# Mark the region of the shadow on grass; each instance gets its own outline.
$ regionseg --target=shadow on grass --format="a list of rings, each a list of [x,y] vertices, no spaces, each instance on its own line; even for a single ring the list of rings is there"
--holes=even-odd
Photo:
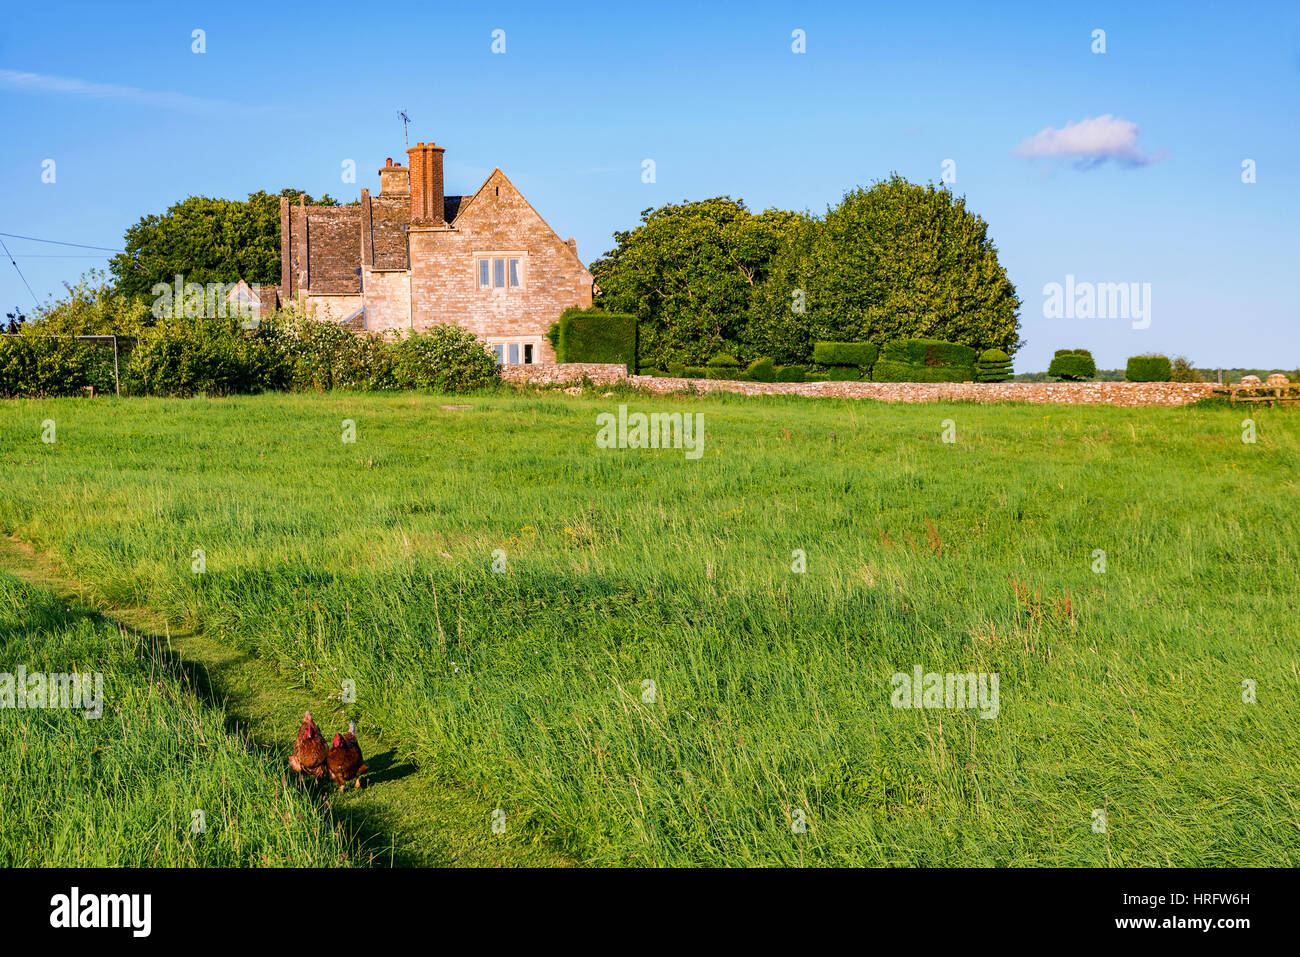
[[[222,709],[226,729],[239,737],[247,749],[281,770],[286,786],[309,788],[353,843],[357,864],[383,867],[496,866],[572,866],[571,851],[553,840],[502,839],[489,830],[492,804],[465,789],[452,787],[427,768],[399,756],[398,750],[359,727],[362,748],[373,747],[362,787],[341,792],[330,782],[300,781],[287,764],[304,709],[312,711],[327,738],[346,727],[348,717],[338,703],[304,688],[304,676],[285,664],[258,658],[200,631],[171,631],[159,616],[145,608],[97,608],[82,587],[44,565],[30,547],[8,535],[0,538],[0,567],[40,594],[35,609],[18,628],[0,628],[0,636],[31,656],[43,653],[31,644],[33,635],[81,622],[120,633],[127,644],[145,650],[143,672],[164,670],[176,676],[201,703]]]
[[[330,780],[300,782],[286,765],[306,694],[279,690],[278,683],[265,680],[270,665],[185,631],[165,635],[128,624],[69,597],[57,595],[44,588],[34,588],[35,598],[18,627],[0,627],[0,648],[30,648],[33,634],[53,632],[84,622],[98,630],[115,631],[150,650],[145,659],[178,676],[205,705],[223,710],[227,731],[247,743],[250,749],[285,768],[285,784],[314,791],[322,799],[371,865],[403,867],[428,866],[430,862],[410,849],[399,846],[391,836],[397,817],[374,803],[338,802],[337,789]],[[366,758],[370,768],[362,786],[400,780],[418,771],[414,764],[397,760],[394,748]],[[201,661],[177,649],[177,644],[200,643],[209,660]]]

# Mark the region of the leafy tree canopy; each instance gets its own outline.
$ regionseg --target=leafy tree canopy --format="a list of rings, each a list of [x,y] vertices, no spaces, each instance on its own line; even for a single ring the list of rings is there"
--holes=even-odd
[[[276,285],[280,279],[280,196],[297,202],[301,190],[285,189],[274,195],[258,190],[243,201],[192,196],[170,207],[163,215],[149,214],[125,232],[125,253],[114,256],[109,265],[119,292],[128,297],[148,297],[156,282],[172,283],[179,273],[188,283],[235,282],[242,278],[251,284]],[[317,199],[307,196],[308,205],[339,205],[327,194]]]
[[[1017,332],[1020,301],[998,258],[985,221],[967,210],[964,201],[945,189],[914,184],[895,174],[886,180],[848,192],[840,203],[795,236],[795,240],[783,248],[769,268],[770,278],[755,302],[755,319],[748,333],[751,348],[781,361],[804,361],[816,341],[886,341],[909,338],[939,339],[963,344],[981,350],[996,347],[1011,353],[1021,345]]]
[[[751,299],[765,277],[766,266],[804,220],[799,214],[774,209],[753,215],[742,202],[723,196],[696,202],[685,202],[642,211],[640,226],[613,234],[617,247],[590,265],[598,288],[597,305],[611,312],[635,314],[640,321],[640,354],[642,365],[664,365],[669,359],[700,364],[719,351],[735,352],[748,322]]]
[[[34,311],[28,328],[43,335],[137,335],[155,321],[144,298],[117,295],[107,274],[100,270],[91,270],[74,285],[64,284],[68,294],[65,298],[43,304]]]

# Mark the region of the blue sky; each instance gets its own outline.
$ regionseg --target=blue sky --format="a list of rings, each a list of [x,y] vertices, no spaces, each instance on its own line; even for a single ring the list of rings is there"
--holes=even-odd
[[[364,185],[376,190],[378,165],[404,156],[399,108],[412,116],[411,138],[445,146],[448,192],[470,192],[499,165],[562,237],[574,236],[585,262],[610,249],[612,231],[632,227],[645,207],[723,194],[742,198],[755,210],[772,206],[822,212],[847,190],[896,172],[916,181],[940,180],[945,159],[955,162],[955,189],[985,220],[1024,302],[1018,371],[1042,370],[1056,347],[1090,347],[1104,368],[1144,351],[1185,354],[1201,365],[1300,367],[1300,198],[1300,3],[898,4],[827,3],[383,5],[224,2],[220,4],[11,4],[0,28],[0,232],[116,248],[129,224],[191,194],[233,197],[290,186],[351,200]],[[1044,285],[1078,282],[1150,284],[1150,326],[1124,318],[1044,318]],[[40,299],[102,262],[90,251],[5,238]],[[33,303],[8,261],[0,274],[0,306]],[[341,182],[342,162],[356,160],[357,183]],[[642,183],[642,160],[655,160],[656,182]],[[791,52],[795,29],[806,32],[806,54]],[[205,30],[206,53],[191,52],[195,29]],[[1095,29],[1105,30],[1106,53],[1092,53]],[[490,50],[496,29],[505,30],[505,54]],[[1256,183],[1241,182],[1246,159],[1255,161]],[[55,182],[41,182],[46,159],[55,160]]]

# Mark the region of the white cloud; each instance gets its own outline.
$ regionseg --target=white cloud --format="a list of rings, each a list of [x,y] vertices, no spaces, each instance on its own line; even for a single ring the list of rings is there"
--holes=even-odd
[[[0,87],[24,92],[61,94],[96,99],[108,99],[134,103],[157,108],[172,109],[194,113],[248,109],[232,102],[198,97],[180,93],[147,91],[134,87],[97,83],[79,79],[60,77],[0,69]]]
[[[1093,118],[1089,117],[1077,122],[1069,122],[1061,129],[1048,127],[1021,142],[1014,150],[1016,155],[1032,159],[1074,160],[1079,168],[1090,169],[1112,159],[1125,166],[1141,166],[1163,158],[1164,154],[1150,155],[1140,149],[1137,142],[1141,131],[1136,123],[1107,114]]]

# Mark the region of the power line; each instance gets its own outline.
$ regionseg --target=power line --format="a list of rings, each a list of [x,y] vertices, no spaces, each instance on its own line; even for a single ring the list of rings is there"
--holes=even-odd
[[[32,288],[19,268],[17,263],[10,254],[5,244],[0,239],[0,248],[3,248],[5,254],[10,260],[32,297],[33,301],[39,309],[40,303]]]
[[[44,243],[105,251],[119,253],[126,252],[122,249],[62,241],[49,240],[32,237],[0,232],[0,236],[20,239]]]

